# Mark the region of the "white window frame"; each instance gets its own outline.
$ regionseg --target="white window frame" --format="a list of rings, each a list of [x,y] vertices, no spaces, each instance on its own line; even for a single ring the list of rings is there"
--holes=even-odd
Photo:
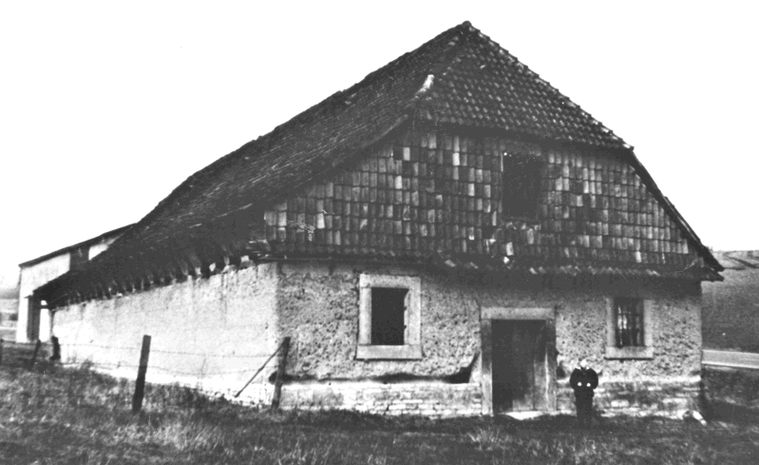
[[[653,332],[653,326],[652,321],[653,313],[651,300],[645,299],[632,295],[621,295],[617,297],[639,298],[643,306],[643,319],[644,345],[640,346],[616,347],[616,323],[614,303],[616,297],[611,297],[607,298],[606,318],[607,322],[606,339],[605,358],[610,359],[654,359]]]
[[[421,277],[361,274],[359,280],[359,328],[356,358],[363,360],[414,360],[422,358],[421,339]],[[406,325],[404,337],[404,345],[372,345],[371,341],[372,329],[372,288],[395,288],[408,290],[406,310]]]

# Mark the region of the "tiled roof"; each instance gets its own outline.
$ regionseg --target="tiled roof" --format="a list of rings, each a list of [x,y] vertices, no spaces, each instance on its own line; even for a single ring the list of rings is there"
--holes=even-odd
[[[263,234],[263,211],[317,179],[323,179],[408,127],[411,122],[427,122],[435,126],[486,131],[527,141],[567,144],[634,159],[631,147],[470,24],[466,22],[441,34],[417,49],[400,57],[345,91],[338,92],[265,135],[241,147],[188,178],[152,211],[84,269],[62,276],[40,290],[44,299],[59,302],[67,296],[91,293],[94,287],[108,289],[123,279],[138,280],[147,273],[152,279],[174,273],[165,269],[187,268],[187,261],[195,268],[219,261],[220,256],[234,257],[251,251],[251,240],[258,241]]]
[[[609,149],[630,147],[590,115],[575,104],[504,49],[467,23],[459,26],[461,32],[457,39],[459,43],[454,56],[447,61],[448,65],[439,74],[433,74],[430,98],[424,116],[435,121],[453,123],[467,126],[495,128],[546,140],[576,142]]]

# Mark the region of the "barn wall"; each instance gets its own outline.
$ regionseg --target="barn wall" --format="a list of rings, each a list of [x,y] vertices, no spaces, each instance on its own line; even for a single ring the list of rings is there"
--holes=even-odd
[[[152,339],[147,381],[162,383],[177,382],[222,394],[238,390],[276,348],[279,341],[276,332],[276,290],[278,279],[275,265],[262,265],[233,272],[217,274],[208,278],[192,280],[108,300],[91,301],[69,307],[55,313],[54,331],[61,344],[64,363],[91,361],[97,369],[111,372],[119,376],[135,377],[143,334],[151,335]],[[276,368],[276,363],[270,363],[247,393],[253,396],[260,391],[264,397],[268,396],[266,379]]]
[[[445,416],[480,414],[482,407],[480,368],[480,316],[482,307],[555,308],[558,409],[573,411],[571,391],[567,385],[567,377],[580,358],[586,357],[602,377],[596,404],[605,411],[692,408],[698,393],[700,362],[700,287],[694,284],[618,281],[525,280],[477,276],[410,267],[304,261],[264,265],[189,281],[105,301],[96,301],[70,307],[55,314],[55,331],[63,347],[64,362],[90,360],[120,376],[134,377],[142,334],[153,336],[148,382],[177,382],[225,395],[233,394],[274,350],[281,337],[292,337],[282,401],[284,408],[342,408],[376,413]],[[421,324],[423,357],[419,360],[356,360],[359,305],[359,274],[417,276],[421,278]],[[633,292],[651,301],[654,355],[652,360],[611,360],[605,358],[606,307],[609,297]],[[277,365],[272,362],[246,391],[242,401],[255,404],[269,401],[272,392],[271,377]]]
[[[354,399],[365,399],[364,389],[373,394],[377,382],[405,381],[392,385],[399,398],[412,399],[418,404],[426,405],[430,402],[423,392],[437,382],[439,393],[452,388],[451,376],[463,372],[474,362],[474,368],[465,386],[454,387],[464,392],[480,383],[478,367],[480,347],[479,318],[482,307],[548,307],[556,310],[558,406],[560,410],[573,410],[571,390],[567,386],[568,375],[582,357],[586,357],[601,375],[601,386],[597,392],[598,405],[604,410],[665,409],[692,407],[698,392],[701,347],[700,290],[699,285],[649,281],[593,281],[579,284],[573,281],[521,280],[502,281],[485,284],[482,279],[394,266],[334,265],[301,262],[283,265],[280,292],[280,333],[294,340],[286,372],[294,381],[284,390],[305,407],[310,405],[339,406],[339,399],[347,399],[344,408],[368,408],[390,412],[387,400],[373,400],[367,404]],[[359,304],[359,275],[363,273],[422,276],[422,359],[406,361],[356,360]],[[609,297],[631,293],[651,301],[654,356],[652,360],[613,360],[605,358],[606,310]],[[449,415],[466,412],[482,401],[480,396],[465,395]],[[410,413],[400,407],[395,407],[397,413]]]

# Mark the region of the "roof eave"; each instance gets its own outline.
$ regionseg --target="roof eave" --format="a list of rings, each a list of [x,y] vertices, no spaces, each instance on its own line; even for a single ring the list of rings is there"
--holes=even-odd
[[[34,265],[53,257],[70,251],[84,246],[96,243],[113,236],[121,234],[135,224],[130,224],[108,231],[97,236],[75,244],[67,246],[62,248],[38,257],[18,264],[19,267],[22,268]]]

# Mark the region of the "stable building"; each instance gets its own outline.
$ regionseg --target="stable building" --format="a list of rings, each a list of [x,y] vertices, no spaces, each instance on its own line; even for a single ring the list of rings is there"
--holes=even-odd
[[[19,284],[17,290],[17,324],[15,328],[15,341],[22,343],[39,341],[46,342],[50,340],[52,328],[52,314],[47,307],[44,301],[34,296],[33,291],[37,288],[71,270],[77,270],[93,258],[107,249],[129,226],[128,225],[104,233],[95,237],[54,251],[19,264]]]
[[[182,383],[224,395],[235,393],[262,364],[265,368],[240,397],[250,403],[269,402],[276,365],[265,361],[289,337],[282,405],[287,407],[350,409],[378,413],[442,416],[573,409],[567,377],[581,357],[602,374],[596,403],[606,411],[676,410],[692,407],[698,395],[701,354],[701,282],[720,280],[721,266],[659,189],[628,144],[466,21],[433,39],[191,176],[102,255],[36,290],[55,312],[54,329],[66,360],[93,363],[96,368],[132,377],[143,333],[153,336],[148,381]]]

